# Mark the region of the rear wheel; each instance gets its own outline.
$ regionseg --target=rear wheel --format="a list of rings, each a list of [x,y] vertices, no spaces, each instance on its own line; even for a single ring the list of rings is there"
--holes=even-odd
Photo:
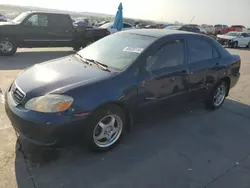
[[[221,107],[224,102],[225,98],[226,98],[229,87],[228,83],[227,83],[224,81],[220,81],[212,90],[210,94],[207,99],[206,104],[206,106],[210,109],[216,109],[220,107]]]
[[[87,143],[90,149],[94,151],[107,151],[111,149],[117,145],[120,141],[124,132],[126,124],[127,121],[126,116],[122,109],[115,105],[110,105],[103,107],[96,111],[90,118],[88,122],[87,129],[86,133]]]
[[[4,39],[0,41],[0,55],[7,56],[11,56],[15,54],[17,50],[17,45],[13,42],[9,40],[5,39]]]

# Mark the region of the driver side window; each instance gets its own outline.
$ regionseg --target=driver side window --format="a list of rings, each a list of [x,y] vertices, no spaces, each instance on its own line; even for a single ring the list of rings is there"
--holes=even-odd
[[[184,41],[182,40],[176,40],[169,42],[160,48],[153,56],[149,56],[146,61],[146,68],[152,71],[153,70],[157,70],[162,68],[171,67],[172,67],[184,64]]]
[[[26,26],[34,26],[43,27],[47,27],[48,25],[48,20],[47,15],[39,14],[35,14],[31,16],[25,23]]]

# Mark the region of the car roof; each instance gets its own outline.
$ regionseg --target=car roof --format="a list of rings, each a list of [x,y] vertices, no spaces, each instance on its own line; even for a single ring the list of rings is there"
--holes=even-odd
[[[26,11],[24,12],[31,13],[42,13],[40,14],[44,13],[47,14],[51,14],[64,15],[69,15],[64,13],[59,12],[45,11],[41,11],[29,10],[31,11]]]
[[[246,33],[244,32],[235,31],[231,31],[227,33],[240,33],[238,34]]]
[[[165,36],[174,35],[192,35],[203,36],[200,34],[184,31],[176,30],[159,29],[158,29],[134,29],[130,30],[122,31],[124,33],[129,33],[133,34],[149,36],[157,38],[161,38]]]

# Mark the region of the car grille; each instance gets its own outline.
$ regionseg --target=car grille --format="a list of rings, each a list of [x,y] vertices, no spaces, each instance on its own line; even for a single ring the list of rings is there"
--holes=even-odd
[[[12,96],[15,101],[19,104],[22,103],[25,97],[25,93],[15,84],[17,83],[13,83],[11,90]]]

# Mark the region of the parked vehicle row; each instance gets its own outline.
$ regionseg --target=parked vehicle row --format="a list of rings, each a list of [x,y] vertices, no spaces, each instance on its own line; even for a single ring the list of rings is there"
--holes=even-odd
[[[126,131],[140,115],[152,115],[144,113],[151,112],[165,105],[172,109],[179,104],[184,105],[191,102],[204,102],[209,109],[217,109],[222,105],[231,88],[235,86],[239,78],[241,60],[238,55],[232,55],[217,42],[208,36],[189,32],[157,29],[136,29],[115,33],[99,40],[89,45],[75,54],[66,57],[35,65],[21,73],[13,82],[5,94],[5,108],[13,126],[20,136],[37,145],[51,146],[81,138],[92,150],[106,151],[117,145]]]
[[[73,47],[76,51],[83,47],[90,43],[98,40],[103,37],[108,35],[109,33],[106,28],[101,28],[83,27],[74,25],[71,18],[68,14],[50,13],[38,11],[28,11],[23,13],[18,16],[12,21],[8,22],[4,22],[0,24],[0,55],[10,56],[15,54],[18,47],[27,47],[31,48],[38,47]]]
[[[224,25],[218,24],[213,26],[209,25],[202,24],[201,26],[194,24],[181,25],[171,24],[170,26],[166,26],[165,29],[172,29],[177,30],[181,28],[181,27],[185,27],[187,28],[181,30],[184,30],[199,33],[201,33],[209,35],[225,34],[231,31],[244,32],[248,32],[249,34],[249,30],[244,27],[245,26],[239,25],[234,25],[230,27],[226,26],[228,25]]]

